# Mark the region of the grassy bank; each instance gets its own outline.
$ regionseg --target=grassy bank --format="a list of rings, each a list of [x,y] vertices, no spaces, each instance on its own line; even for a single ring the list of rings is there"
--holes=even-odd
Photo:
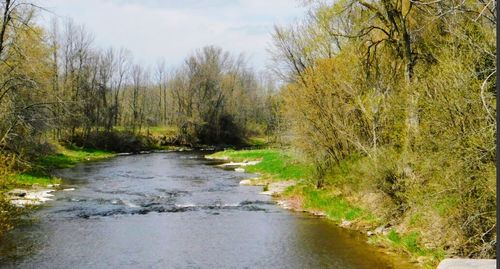
[[[266,179],[272,181],[279,181],[293,179],[297,180],[302,179],[306,179],[312,172],[312,166],[303,163],[295,159],[290,155],[278,150],[270,149],[257,149],[255,150],[242,150],[238,151],[234,150],[228,150],[215,153],[209,156],[217,159],[228,158],[233,161],[239,162],[247,160],[261,160],[261,162],[255,165],[246,167],[246,171],[250,173],[259,173]]]
[[[11,172],[4,183],[4,189],[9,189],[15,187],[28,187],[34,185],[38,185],[45,186],[49,184],[55,184],[60,183],[60,179],[51,175],[51,173],[54,169],[58,169],[71,167],[81,162],[94,161],[109,158],[115,156],[113,152],[99,150],[80,148],[75,147],[69,148],[57,145],[55,153],[49,154],[35,159],[25,171],[17,171]]]
[[[386,201],[373,193],[368,193],[360,188],[360,180],[355,178],[362,175],[365,169],[371,169],[363,158],[353,157],[333,168],[325,177],[326,184],[322,189],[316,189],[314,182],[314,171],[313,166],[302,161],[286,151],[277,149],[260,149],[256,150],[243,150],[239,151],[229,150],[218,152],[208,157],[226,159],[237,162],[255,160],[262,161],[256,165],[244,167],[247,172],[261,174],[262,178],[269,183],[275,181],[296,180],[298,184],[286,190],[279,198],[288,200],[294,209],[317,213],[321,212],[326,217],[340,225],[366,233],[370,233],[369,242],[409,257],[412,261],[417,261],[425,268],[433,268],[444,256],[444,252],[437,247],[429,248],[424,246],[421,239],[421,233],[417,230],[427,228],[419,226],[418,214],[414,215],[411,221],[399,220],[400,226],[396,224],[390,215],[384,213],[384,209],[387,205]]]

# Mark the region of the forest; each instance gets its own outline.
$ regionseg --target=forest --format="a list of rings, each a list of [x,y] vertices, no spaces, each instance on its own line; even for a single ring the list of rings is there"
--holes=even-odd
[[[200,147],[204,146],[231,147],[251,146],[254,138],[264,139],[269,147],[287,151],[299,162],[310,164],[313,168],[305,184],[310,188],[338,193],[384,219],[401,234],[418,233],[417,245],[444,253],[438,255],[480,258],[495,258],[496,236],[496,66],[496,0],[343,0],[335,1],[311,0],[299,2],[309,9],[305,16],[293,24],[275,26],[272,36],[272,65],[266,73],[255,72],[248,64],[244,55],[234,55],[219,47],[208,45],[189,54],[182,65],[170,69],[162,58],[152,67],[140,65],[126,48],[98,48],[90,31],[71,20],[54,19],[50,27],[42,26],[36,19],[45,9],[30,1],[4,0],[1,4],[0,37],[0,187],[5,193],[15,184],[9,175],[32,169],[41,156],[53,154],[59,145],[119,152],[136,152],[171,146]]]

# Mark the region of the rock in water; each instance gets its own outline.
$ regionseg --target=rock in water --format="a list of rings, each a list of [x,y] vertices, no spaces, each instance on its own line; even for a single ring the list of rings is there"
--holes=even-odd
[[[244,179],[246,180],[242,180],[238,183],[241,185],[252,185],[252,181],[248,179]]]
[[[10,203],[14,205],[19,207],[23,207],[27,205],[40,205],[47,201],[50,201],[53,196],[53,195],[49,193],[54,191],[52,190],[14,190],[13,194],[11,194]],[[24,191],[24,193],[22,192],[20,191]]]
[[[495,269],[496,267],[496,260],[492,259],[443,259],[445,260],[441,261],[437,268],[438,269]]]

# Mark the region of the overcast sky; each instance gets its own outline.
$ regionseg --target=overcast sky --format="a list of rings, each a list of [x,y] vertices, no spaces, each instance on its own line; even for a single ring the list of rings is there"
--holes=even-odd
[[[185,57],[196,49],[208,45],[217,45],[229,51],[236,53],[244,52],[250,64],[258,70],[263,70],[268,61],[269,56],[266,50],[270,45],[271,39],[270,34],[274,24],[284,24],[292,22],[302,16],[305,11],[298,0],[42,0],[38,2],[62,18],[71,17],[75,22],[86,25],[87,29],[95,35],[96,44],[101,47],[125,47],[132,51],[136,60],[147,65],[154,65],[158,59],[164,57],[169,66],[179,65]]]

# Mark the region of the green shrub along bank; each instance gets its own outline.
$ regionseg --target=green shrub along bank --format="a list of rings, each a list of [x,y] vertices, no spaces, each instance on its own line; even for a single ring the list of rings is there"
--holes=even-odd
[[[79,131],[74,133],[63,136],[62,141],[67,144],[70,144],[85,148],[90,148],[99,149],[116,152],[125,152],[138,153],[142,151],[169,149],[181,147],[200,148],[211,146],[227,146],[227,144],[219,144],[215,143],[203,144],[201,140],[197,142],[185,139],[179,129],[174,126],[158,126],[154,127],[146,127],[140,130],[134,130],[121,127],[117,127],[110,131],[100,130],[87,133]],[[263,137],[251,137],[249,138],[241,137],[239,141],[234,140],[230,145],[244,147],[244,146],[261,147],[265,145],[268,141]]]
[[[259,149],[257,150],[226,150],[207,156],[214,158],[226,158],[231,161],[260,160],[258,164],[244,168],[248,173],[260,173],[263,179],[269,182],[287,180],[297,180],[298,184],[288,189],[281,195],[282,199],[289,200],[299,210],[305,210],[315,213],[320,212],[333,221],[337,223],[370,235],[369,242],[409,256],[412,260],[417,261],[425,267],[431,268],[446,256],[447,241],[452,237],[436,236],[437,232],[450,235],[459,231],[435,231],[437,222],[451,221],[447,216],[447,210],[451,209],[449,198],[441,197],[432,201],[436,204],[430,205],[435,210],[429,210],[429,205],[422,200],[418,203],[408,201],[422,199],[419,193],[403,193],[401,189],[392,189],[386,183],[396,171],[390,168],[398,166],[390,162],[397,157],[390,152],[384,152],[383,156],[373,159],[368,157],[352,156],[344,160],[324,173],[322,187],[318,188],[316,184],[318,175],[313,166],[302,161],[286,150],[274,149]]]
[[[301,153],[301,157],[314,164],[317,175],[315,185],[328,189],[337,188],[345,196],[382,216],[399,234],[419,233],[418,241],[430,248],[443,248],[447,255],[466,258],[495,258],[497,241],[495,188],[496,156],[495,136],[496,132],[496,32],[496,14],[485,2],[452,0],[446,1],[320,1],[313,0],[306,3],[310,10],[302,21],[276,28],[273,35],[276,64],[287,80],[280,93],[282,97],[281,110],[285,129],[281,132],[285,143]]]
[[[68,144],[72,144],[86,148],[93,148],[116,152],[129,152],[136,153],[154,149],[158,149],[170,143],[174,144],[176,142],[168,140],[162,136],[160,136],[156,133],[142,133],[123,130],[115,130],[111,131],[99,131],[86,134],[81,132],[76,133],[64,139]]]

